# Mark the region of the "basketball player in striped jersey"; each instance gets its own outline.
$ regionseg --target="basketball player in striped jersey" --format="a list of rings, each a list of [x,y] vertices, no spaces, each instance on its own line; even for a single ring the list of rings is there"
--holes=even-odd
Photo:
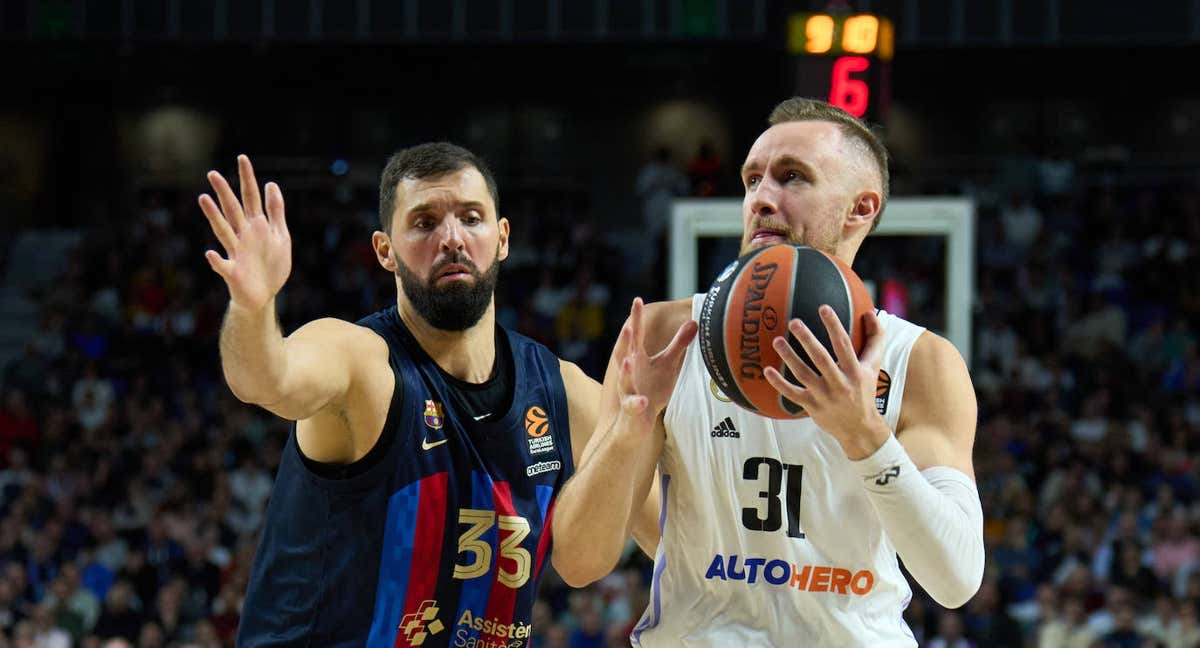
[[[500,262],[508,255],[509,222],[498,215],[498,194],[492,174],[481,160],[461,147],[439,143],[416,146],[393,155],[382,175],[380,197],[381,228],[371,238],[379,263],[396,277],[397,303],[354,323],[333,319],[314,320],[283,338],[274,312],[275,297],[290,274],[291,248],[279,186],[267,184],[265,210],[249,159],[240,156],[241,202],[219,173],[208,174],[220,205],[206,194],[199,202],[227,256],[209,250],[205,256],[230,289],[230,303],[220,338],[223,371],[236,397],[296,422],[285,448],[272,493],[243,608],[238,646],[505,647],[528,645],[536,589],[552,548],[550,525],[557,496],[595,425],[601,386],[533,341],[495,323],[493,294]],[[657,540],[656,510],[650,510],[635,535],[651,552]]]
[[[680,335],[692,341],[704,294],[690,299],[644,306],[636,299],[614,350],[606,376],[598,430],[561,498],[553,521],[561,575],[577,587],[601,577],[613,567],[644,496],[658,491],[662,504],[650,604],[631,637],[634,646],[916,646],[916,641],[901,615],[912,595],[896,556],[936,602],[951,608],[963,605],[978,589],[983,571],[982,513],[971,464],[977,406],[967,369],[958,351],[945,339],[882,311],[866,316],[866,344],[857,356],[843,325],[826,305],[820,311],[835,353],[831,356],[799,319],[787,327],[814,361],[819,376],[800,360],[781,336],[773,343],[803,388],[767,368],[765,378],[781,395],[806,408],[809,419],[772,420],[739,408],[714,387],[694,341],[679,355],[671,353]],[[743,251],[783,242],[810,245],[850,263],[886,205],[888,182],[886,149],[859,120],[823,102],[793,97],[776,107],[744,162]],[[656,466],[662,475],[652,487]]]

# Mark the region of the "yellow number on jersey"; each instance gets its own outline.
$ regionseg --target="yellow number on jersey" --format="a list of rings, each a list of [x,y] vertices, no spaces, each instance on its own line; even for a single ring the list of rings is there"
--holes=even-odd
[[[492,564],[492,546],[481,537],[497,523],[497,517],[494,511],[471,509],[461,509],[458,523],[470,525],[460,536],[458,543],[458,553],[470,553],[470,562],[464,565],[456,564],[452,577],[464,580],[489,575]],[[499,530],[510,532],[500,540],[500,558],[512,561],[516,567],[510,572],[502,566],[498,566],[496,579],[501,583],[513,589],[519,588],[528,582],[531,572],[532,560],[529,552],[520,545],[530,532],[529,522],[524,518],[517,516],[499,516]]]
[[[472,553],[471,563],[464,565],[455,564],[453,576],[458,579],[470,579],[485,575],[489,572],[491,564],[492,549],[489,543],[479,538],[495,524],[495,512],[487,510],[467,509],[461,509],[459,517],[459,523],[472,525],[459,537],[458,549],[459,553]]]

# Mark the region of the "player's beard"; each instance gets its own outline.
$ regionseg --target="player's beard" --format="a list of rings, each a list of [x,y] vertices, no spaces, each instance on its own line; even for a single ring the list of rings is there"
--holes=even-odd
[[[455,253],[430,270],[429,280],[423,280],[397,257],[393,255],[397,269],[395,274],[399,277],[404,293],[419,315],[435,328],[442,330],[460,332],[468,329],[478,323],[490,305],[498,279],[499,262],[497,246],[497,255],[486,272],[481,273],[475,264],[460,253]],[[435,282],[438,271],[452,262],[466,267],[473,280],[469,281],[453,281],[444,286],[437,286]]]
[[[801,237],[786,223],[760,217],[755,217],[751,222],[744,235],[739,257],[763,246],[751,246],[750,241],[744,238],[759,228],[766,228],[777,229],[788,244],[808,246],[835,256],[840,242],[840,234],[835,226],[826,231],[807,231],[805,236]]]

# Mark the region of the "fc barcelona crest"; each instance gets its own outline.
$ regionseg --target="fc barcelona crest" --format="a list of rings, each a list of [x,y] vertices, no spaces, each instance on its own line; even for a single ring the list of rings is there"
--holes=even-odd
[[[437,430],[443,427],[444,412],[441,403],[431,400],[425,400],[424,421],[429,428]]]

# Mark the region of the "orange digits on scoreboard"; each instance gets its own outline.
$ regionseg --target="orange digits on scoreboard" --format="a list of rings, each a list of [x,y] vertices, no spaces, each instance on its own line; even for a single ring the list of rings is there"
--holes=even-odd
[[[829,52],[833,44],[834,26],[834,20],[831,16],[818,14],[809,17],[805,25],[805,51],[812,54],[821,54]]]
[[[876,56],[883,61],[892,61],[894,53],[894,34],[892,22],[886,19],[881,22],[879,33],[878,46]]]
[[[851,17],[846,19],[843,26],[842,47],[845,52],[864,54],[871,54],[876,48],[879,30],[879,21],[875,16],[863,14]]]
[[[871,14],[860,14],[849,16],[836,16],[828,14],[796,13],[789,15],[787,23],[787,48],[790,53],[814,55],[835,55],[843,53],[871,55],[888,62],[893,57],[894,31],[891,21]]]

